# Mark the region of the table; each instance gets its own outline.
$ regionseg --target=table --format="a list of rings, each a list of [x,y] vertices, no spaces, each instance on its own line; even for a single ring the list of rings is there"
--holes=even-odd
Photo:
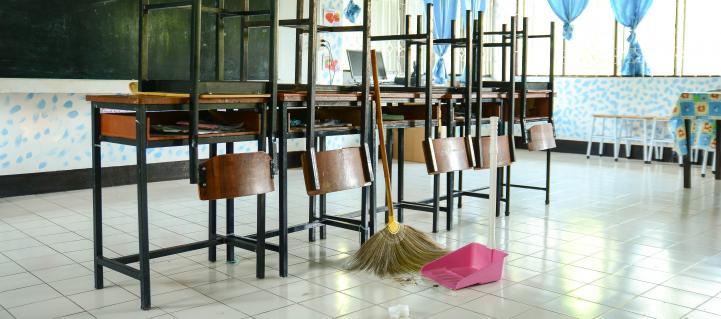
[[[171,136],[151,134],[149,126],[154,121],[170,120],[174,124],[177,116],[188,117],[190,98],[121,95],[89,96],[85,98],[92,103],[92,162],[94,270],[95,289],[104,288],[104,267],[116,271],[139,281],[141,308],[147,311],[151,306],[150,259],[201,249],[208,249],[208,260],[216,261],[216,246],[227,245],[227,261],[234,260],[233,248],[236,247],[256,252],[256,276],[261,279],[265,274],[265,249],[279,251],[281,258],[287,258],[287,243],[282,239],[278,245],[266,242],[265,223],[265,195],[259,195],[257,211],[258,228],[256,234],[245,236],[233,235],[234,199],[226,199],[226,234],[218,234],[216,222],[217,212],[217,201],[209,201],[208,219],[209,223],[208,239],[195,242],[151,251],[149,244],[148,170],[145,150],[152,148],[187,145],[190,139],[184,134]],[[103,219],[101,142],[136,146],[137,175],[139,254],[110,258],[104,255],[103,240]],[[201,134],[198,143],[210,145],[210,156],[216,156],[218,143],[226,143],[226,153],[233,153],[233,142],[250,141],[264,141],[266,131],[264,118],[270,99],[265,95],[248,95],[236,97],[212,97],[200,98],[199,110],[235,109],[244,111],[247,120],[245,128],[250,131],[223,133]],[[124,112],[120,113],[102,113],[109,110]],[[130,265],[137,263],[137,267]]]
[[[684,188],[691,188],[691,166],[689,145],[692,145],[692,141],[701,148],[714,148],[717,162],[721,162],[721,146],[717,141],[721,140],[721,130],[715,129],[721,127],[721,93],[699,93],[687,92],[681,94],[674,107],[672,113],[669,123],[669,127],[674,137],[674,143],[680,155],[684,157]],[[715,176],[715,180],[721,180],[721,169],[716,169]],[[702,129],[696,129],[698,124]]]

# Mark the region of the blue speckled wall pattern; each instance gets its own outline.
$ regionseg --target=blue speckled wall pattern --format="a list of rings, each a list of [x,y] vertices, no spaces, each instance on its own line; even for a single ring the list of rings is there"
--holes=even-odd
[[[69,94],[30,94],[0,94],[0,175],[7,175],[87,168],[91,166],[90,103],[85,100],[85,95]],[[102,143],[102,160],[104,166],[131,165],[135,163],[135,147],[116,144]],[[188,158],[188,147],[154,148],[147,151],[148,161],[152,163],[184,160]],[[334,137],[327,140],[329,150],[359,143],[357,137]],[[257,150],[257,142],[236,143],[236,152],[245,152]],[[295,139],[290,141],[288,150],[295,151],[304,149],[304,140]],[[207,156],[207,146],[201,146],[201,157]],[[224,153],[224,145],[219,147],[219,153]]]
[[[90,105],[81,94],[14,94],[0,94],[0,175],[18,174],[87,168],[91,166]],[[668,115],[680,92],[702,92],[721,88],[721,78],[556,78],[555,119],[558,139],[586,140],[592,113]],[[102,157],[104,166],[131,165],[135,163],[135,148],[103,142]],[[187,160],[188,154],[186,146],[147,150],[149,162],[159,162]],[[359,142],[358,135],[327,138],[328,148],[333,149],[355,145]],[[296,139],[289,142],[289,151],[304,150],[304,140]],[[237,144],[236,150],[243,152],[255,150],[257,146],[254,142]],[[201,147],[202,156],[207,156],[207,147]],[[225,151],[221,145],[219,152]]]
[[[554,116],[558,139],[577,140],[586,140],[591,120],[591,115],[595,113],[642,115],[669,116],[674,104],[681,92],[705,92],[710,90],[721,89],[721,78],[717,77],[693,78],[557,78],[555,82],[556,96],[554,102]],[[609,130],[611,123],[607,123]]]

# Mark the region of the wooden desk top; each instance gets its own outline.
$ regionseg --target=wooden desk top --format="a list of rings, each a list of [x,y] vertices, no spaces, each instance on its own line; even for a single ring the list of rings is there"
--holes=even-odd
[[[91,102],[136,105],[172,105],[187,104],[191,101],[189,97],[170,97],[147,95],[87,95],[86,100]],[[200,104],[224,104],[247,103],[266,103],[269,99],[269,95],[265,94],[251,95],[207,95],[201,95]]]
[[[169,105],[188,104],[190,100],[189,97],[172,97],[149,95],[87,95],[86,100],[91,102],[123,104],[130,105]],[[248,103],[267,103],[269,100],[269,94],[243,95],[217,95],[203,94],[200,99],[200,104],[225,104]],[[336,92],[318,92],[316,95],[316,101],[323,102],[353,102],[361,100],[361,92],[340,93]],[[413,92],[381,92],[382,99],[387,100],[420,99],[425,98],[425,93]],[[298,92],[279,92],[278,97],[279,102],[304,102],[308,92],[300,91]],[[457,99],[463,99],[465,95],[460,93],[435,93],[432,98],[436,100]],[[546,98],[550,96],[551,92],[547,90],[540,91],[528,91],[527,98]],[[480,94],[484,98],[507,98],[506,92],[484,91]],[[518,92],[514,96],[521,97]],[[474,99],[478,94],[474,93]]]

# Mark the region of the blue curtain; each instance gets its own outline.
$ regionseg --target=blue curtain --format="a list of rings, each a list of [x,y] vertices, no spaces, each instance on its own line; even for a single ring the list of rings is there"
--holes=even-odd
[[[486,0],[461,0],[461,8],[460,12],[462,24],[465,27],[466,10],[471,10],[472,14],[472,19],[478,19],[478,11],[482,11],[485,12],[486,8]]]
[[[646,62],[636,36],[636,28],[650,8],[653,0],[611,0],[611,5],[617,21],[621,24],[630,29],[630,35],[627,40],[629,43],[629,49],[622,66],[622,75],[627,76],[643,76],[650,75],[650,70]]]
[[[433,3],[433,22],[434,24],[433,35],[435,39],[441,39],[450,38],[451,32],[451,20],[455,19],[458,6],[458,0],[425,0],[426,4]],[[434,83],[439,84],[445,84],[448,79],[448,76],[446,72],[444,56],[450,46],[448,45],[434,45],[433,47],[437,61],[433,71],[434,79]]]
[[[588,4],[588,0],[548,0],[548,2],[554,12],[564,23],[563,29],[564,29],[563,35],[566,40],[571,40],[573,32],[573,28],[571,24],[584,10]]]

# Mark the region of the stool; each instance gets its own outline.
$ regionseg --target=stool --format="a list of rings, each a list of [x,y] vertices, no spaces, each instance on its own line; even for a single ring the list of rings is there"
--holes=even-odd
[[[643,153],[643,159],[646,164],[650,163],[648,156],[649,151],[648,146],[648,122],[653,120],[654,117],[650,116],[626,115],[619,115],[621,127],[620,128],[625,134],[619,138],[624,141],[625,147],[625,154],[627,158],[630,158],[631,148],[631,141],[641,142]],[[639,123],[642,131],[641,136],[634,135],[634,123]],[[618,155],[616,155],[615,160],[618,160]]]
[[[667,146],[671,147],[673,150],[674,142],[671,132],[668,128],[669,117],[654,117],[652,121],[652,126],[649,147],[650,151],[646,160],[647,162],[651,162],[654,158],[654,152],[656,160],[663,160],[663,148]],[[681,156],[678,154],[679,160],[681,160]],[[660,124],[660,130],[659,131],[659,123]]]
[[[709,153],[713,153],[712,162],[712,173],[716,174],[715,173],[717,168],[717,164],[716,160],[717,158],[715,155],[715,151],[712,149],[707,149],[703,151],[703,153],[701,165],[702,166],[701,171],[701,177],[705,177],[706,174],[707,164]]]
[[[589,130],[589,135],[588,139],[586,157],[590,158],[592,146],[593,139],[596,137],[600,138],[599,142],[598,153],[599,155],[603,155],[603,151],[604,141],[606,136],[605,134],[606,120],[613,120],[613,135],[611,136],[614,142],[614,158],[617,159],[618,155],[618,146],[619,136],[618,131],[619,125],[619,118],[617,115],[605,114],[592,114],[592,122],[591,126]],[[601,131],[599,135],[594,135],[596,123],[597,118],[601,120]]]

